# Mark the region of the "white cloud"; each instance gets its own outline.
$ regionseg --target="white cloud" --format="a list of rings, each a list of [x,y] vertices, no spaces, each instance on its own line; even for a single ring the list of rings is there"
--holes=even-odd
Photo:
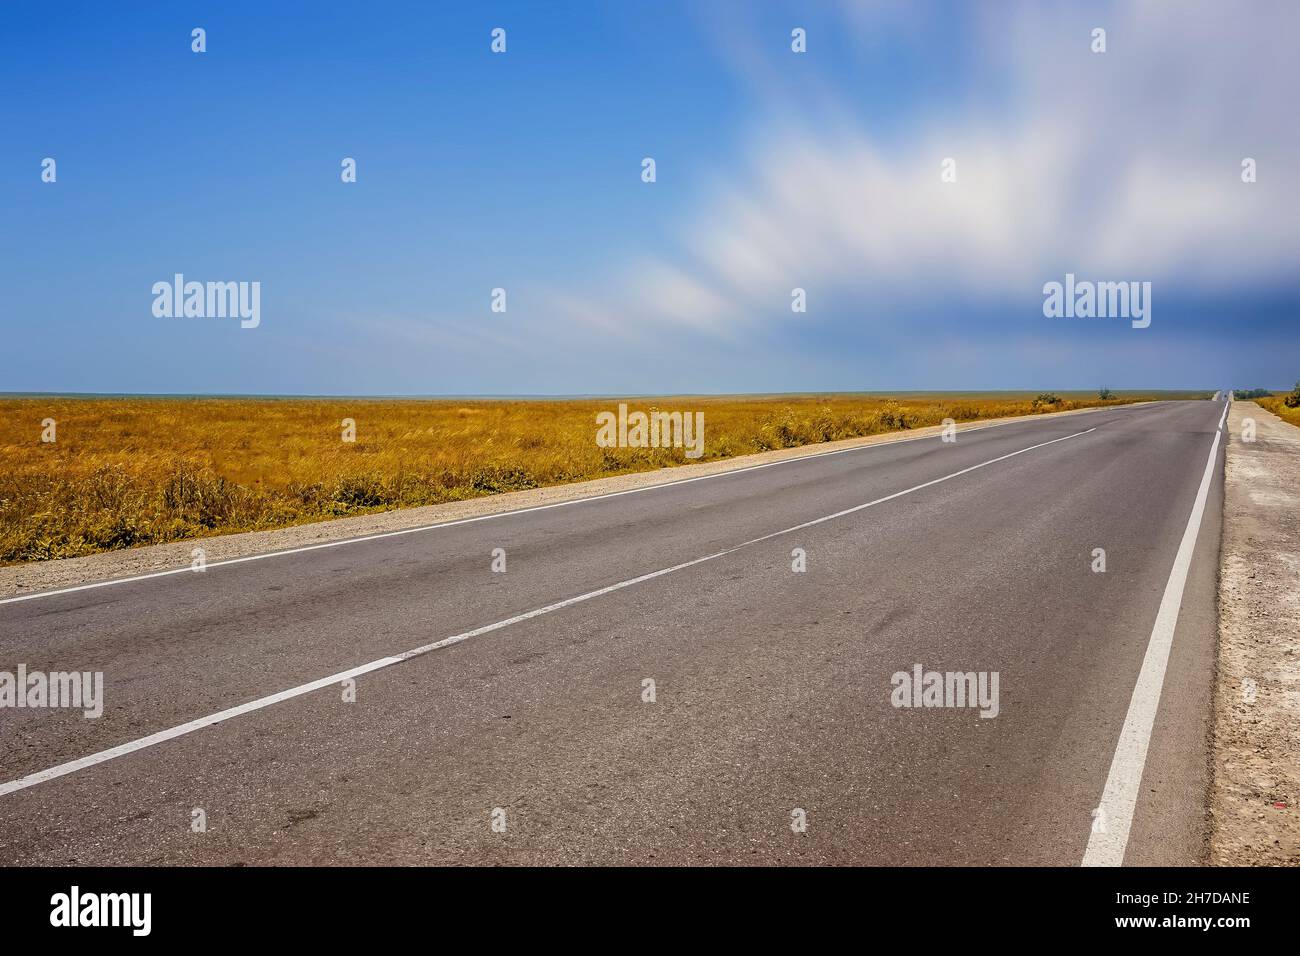
[[[932,118],[919,118],[905,139],[882,140],[866,119],[852,119],[851,92],[803,117],[774,88],[774,75],[736,30],[728,33],[727,55],[758,76],[757,88],[772,110],[756,121],[740,157],[725,168],[681,227],[681,254],[625,264],[600,300],[620,305],[643,330],[659,323],[689,327],[724,337],[788,311],[790,288],[853,288],[898,302],[943,292],[1023,299],[1063,272],[1228,290],[1295,274],[1300,259],[1295,226],[1300,209],[1291,175],[1300,156],[1290,100],[1299,85],[1290,44],[1300,26],[1300,6],[1279,3],[1236,6],[1208,2],[1127,4],[1106,8],[988,5],[972,42],[975,82],[1011,95],[977,116],[937,104]],[[854,7],[843,26],[876,44],[879,29],[898,27],[893,7],[882,22],[865,6]],[[1259,183],[1242,184],[1239,164],[1246,155],[1259,160]],[[1108,53],[1094,55],[1088,48],[1092,26],[1108,29]],[[957,183],[940,182],[940,162],[947,156],[957,159]]]

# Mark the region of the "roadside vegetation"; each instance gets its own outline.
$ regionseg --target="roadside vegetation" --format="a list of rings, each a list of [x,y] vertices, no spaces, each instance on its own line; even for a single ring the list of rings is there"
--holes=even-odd
[[[682,449],[597,447],[595,414],[616,408],[619,399],[543,400],[452,400],[16,397],[0,399],[0,563],[39,561],[230,532],[267,529],[355,514],[432,504],[685,463]],[[1173,397],[1208,397],[1199,393],[1109,395],[1105,399],[1092,394],[869,394],[625,399],[633,410],[702,410],[706,419],[703,461],[938,424],[946,418],[967,421]],[[355,442],[343,442],[343,419],[355,420]],[[46,419],[54,420],[54,442],[42,442]]]
[[[1300,426],[1300,382],[1296,382],[1296,388],[1284,395],[1277,395],[1263,388],[1244,390],[1234,390],[1234,398],[1251,400],[1291,424]]]

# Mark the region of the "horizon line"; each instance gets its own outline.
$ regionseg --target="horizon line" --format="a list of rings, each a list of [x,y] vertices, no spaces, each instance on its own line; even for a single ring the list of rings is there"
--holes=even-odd
[[[1053,391],[1065,394],[1094,393],[1105,387],[1116,393],[1120,391],[1150,393],[1213,392],[1215,388],[1207,386],[1146,387],[1140,386],[1102,386],[1095,388],[1066,388],[1047,386],[982,388],[887,388],[762,391],[701,391],[554,393],[364,393],[152,392],[0,391],[0,399],[25,398],[284,399],[450,400],[455,399],[491,400],[569,400],[624,398],[695,397],[739,397],[869,395],[946,395],[1027,393]],[[1274,390],[1266,386],[1252,386]]]

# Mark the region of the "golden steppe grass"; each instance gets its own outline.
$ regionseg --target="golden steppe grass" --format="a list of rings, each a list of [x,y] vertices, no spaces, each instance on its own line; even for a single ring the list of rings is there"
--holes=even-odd
[[[1261,397],[1252,400],[1262,407],[1272,412],[1279,417],[1293,425],[1300,426],[1300,407],[1289,407],[1285,405],[1285,396],[1274,396],[1270,397]]]
[[[596,412],[616,409],[619,399],[477,400],[88,397],[0,397],[0,564],[43,560],[228,532],[274,528],[359,513],[438,503],[685,463],[682,449],[605,449],[595,445]],[[1128,395],[1105,403],[1090,395],[1062,393],[1059,404],[1036,404],[1033,394],[974,394],[628,398],[631,409],[705,412],[705,461],[940,423],[945,417],[965,421],[1176,396]],[[356,420],[356,443],[341,441],[344,418]],[[56,421],[56,442],[40,441],[44,419]]]

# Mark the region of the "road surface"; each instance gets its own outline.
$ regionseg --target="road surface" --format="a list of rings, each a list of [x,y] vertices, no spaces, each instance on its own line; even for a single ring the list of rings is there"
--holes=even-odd
[[[1198,401],[1113,408],[962,431],[951,444],[934,437],[876,445],[591,500],[131,582],[0,602],[0,669],[103,671],[105,708],[99,720],[65,709],[0,709],[0,864],[699,864],[1081,864],[1193,864],[1203,859],[1222,471],[1221,402]],[[927,671],[998,674],[997,716],[969,707],[895,707],[893,674]],[[493,571],[494,549],[504,550],[506,571]]]

